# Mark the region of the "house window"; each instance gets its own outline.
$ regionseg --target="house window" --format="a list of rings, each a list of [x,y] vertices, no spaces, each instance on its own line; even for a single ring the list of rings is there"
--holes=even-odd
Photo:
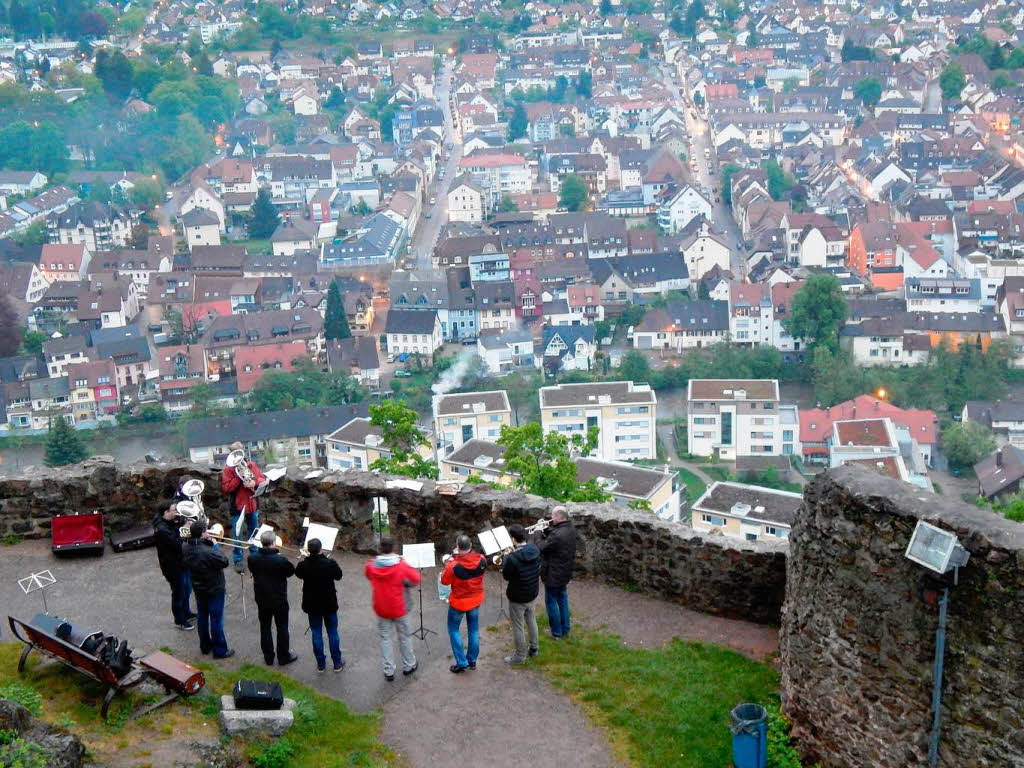
[[[724,526],[726,522],[725,518],[711,515],[707,514],[702,514],[701,519],[704,523],[715,526]]]

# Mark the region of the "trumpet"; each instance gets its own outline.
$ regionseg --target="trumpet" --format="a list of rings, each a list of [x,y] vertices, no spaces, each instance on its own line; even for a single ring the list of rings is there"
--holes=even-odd
[[[545,531],[550,526],[552,522],[550,518],[542,518],[533,525],[526,527],[524,531],[528,534]]]
[[[492,556],[492,562],[496,567],[500,568],[502,565],[503,558],[514,550],[514,547],[509,547]]]
[[[246,459],[245,454],[243,450],[234,450],[229,453],[226,459],[226,463],[227,467],[232,468],[244,485],[251,488],[255,487],[255,479]]]

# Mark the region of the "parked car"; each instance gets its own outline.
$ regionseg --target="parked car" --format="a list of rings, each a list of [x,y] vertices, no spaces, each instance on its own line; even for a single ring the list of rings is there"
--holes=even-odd
[[[431,197],[429,201],[429,204],[432,206],[436,204],[436,197]]]
[[[397,361],[401,363],[405,363],[410,357],[410,353],[405,352],[398,355]]]
[[[476,339],[465,338],[461,340],[461,344],[465,346],[476,346]]]
[[[428,219],[432,218],[432,211],[428,210],[424,215],[424,218]]]
[[[386,357],[386,361],[390,364],[395,362],[396,355],[393,353],[389,353]]]
[[[399,378],[403,378],[410,377],[413,375],[410,371],[403,369],[399,369],[394,372],[394,376]]]

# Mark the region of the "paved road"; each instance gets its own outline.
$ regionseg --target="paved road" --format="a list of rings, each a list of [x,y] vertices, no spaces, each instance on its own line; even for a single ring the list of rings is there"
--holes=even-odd
[[[693,107],[692,103],[680,92],[673,69],[663,64],[661,70],[664,82],[672,94],[674,102],[683,112],[688,134],[690,138],[693,156],[696,161],[696,181],[709,191],[712,199],[714,225],[718,231],[724,233],[726,241],[732,250],[731,263],[732,271],[739,277],[745,273],[745,259],[742,251],[737,247],[742,241],[742,236],[729,208],[721,201],[720,177],[709,124]],[[705,150],[710,150],[709,157],[705,157]]]
[[[446,61],[439,80],[435,96],[443,108],[447,141],[453,142],[453,149],[442,164],[445,174],[443,179],[439,178],[431,185],[427,204],[424,209],[424,214],[413,237],[413,252],[416,256],[416,268],[422,270],[431,270],[431,257],[439,236],[441,228],[447,219],[447,193],[457,174],[458,163],[462,155],[462,145],[461,136],[456,133],[453,122],[449,95],[452,76],[452,64]],[[435,198],[436,202],[431,206],[428,201]],[[430,218],[425,217],[429,211]]]

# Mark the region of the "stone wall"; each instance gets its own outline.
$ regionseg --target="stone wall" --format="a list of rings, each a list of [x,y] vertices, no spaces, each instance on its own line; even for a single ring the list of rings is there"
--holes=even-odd
[[[805,756],[826,766],[901,768],[927,765],[935,637],[938,620],[933,581],[925,569],[905,559],[904,553],[918,519],[955,531],[972,557],[950,592],[940,755],[940,766],[1024,766],[1024,721],[1020,704],[1024,678],[1024,526],[962,503],[948,501],[859,467],[845,467],[815,479],[805,490],[805,505],[792,532],[785,605],[780,639],[783,703]]]
[[[654,596],[670,599],[702,612],[778,625],[785,586],[786,542],[744,542],[696,531],[685,525],[662,522],[650,514],[613,504],[570,504],[569,509],[580,536],[578,572]],[[280,528],[291,542],[298,540],[303,517],[340,527],[339,548],[370,552],[376,541],[372,520],[374,497],[387,498],[392,533],[402,542],[435,541],[439,553],[450,550],[459,531],[473,534],[489,526],[514,523],[531,524],[550,513],[551,500],[469,484],[456,495],[441,494],[433,481],[424,481],[421,491],[387,487],[387,477],[356,471],[328,474],[307,480],[298,470],[292,470],[261,503],[262,519]],[[166,507],[183,473],[205,480],[204,504],[211,519],[227,523],[226,503],[214,471],[190,465],[140,464],[125,466],[94,458],[81,465],[56,469],[31,469],[18,476],[0,479],[0,536],[48,537],[50,517],[75,511],[103,510],[108,528],[116,531],[149,519]]]

